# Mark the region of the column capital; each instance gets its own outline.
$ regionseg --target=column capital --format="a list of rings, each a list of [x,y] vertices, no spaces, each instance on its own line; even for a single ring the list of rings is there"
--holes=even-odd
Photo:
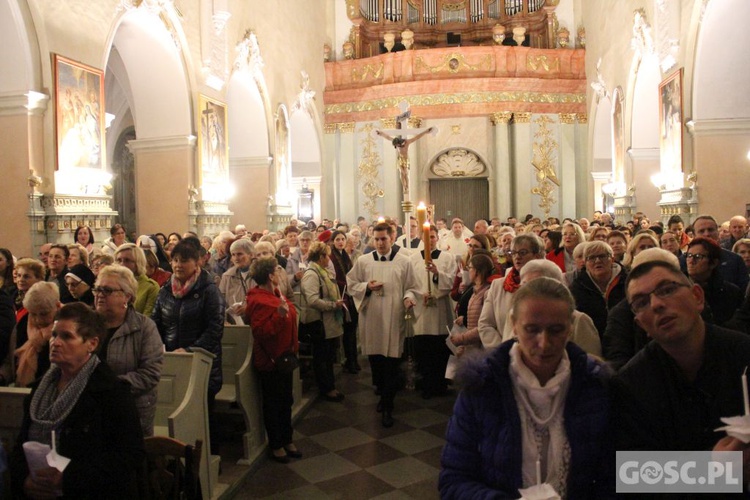
[[[496,112],[491,114],[490,119],[493,126],[500,124],[508,124],[512,116],[512,112],[508,111],[501,112]]]
[[[576,115],[578,123],[581,124],[587,124],[588,122],[588,117],[587,113],[577,113]]]
[[[338,124],[334,123],[326,123],[324,126],[324,133],[327,134],[333,134],[336,132]]]
[[[343,123],[339,123],[338,125],[338,129],[339,129],[341,133],[353,133],[355,132],[356,124],[355,122],[347,122]]]
[[[395,129],[396,127],[396,119],[394,118],[380,118],[381,126],[386,129]]]
[[[515,123],[520,124],[527,124],[531,122],[531,119],[532,113],[528,112],[515,112],[517,113],[513,113],[513,119]]]
[[[411,117],[407,120],[407,124],[409,128],[421,128],[423,119],[418,117],[414,117]]]

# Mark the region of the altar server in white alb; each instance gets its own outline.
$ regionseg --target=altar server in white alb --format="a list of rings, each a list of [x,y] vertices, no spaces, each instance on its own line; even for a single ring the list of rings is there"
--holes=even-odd
[[[447,387],[445,376],[446,365],[450,354],[445,342],[454,320],[454,316],[450,294],[457,268],[456,258],[449,252],[437,250],[438,231],[436,226],[431,225],[429,231],[430,255],[425,258],[425,250],[411,255],[411,263],[419,286],[414,308],[414,356],[420,378],[417,383],[424,399],[445,394]]]
[[[373,382],[381,396],[377,411],[382,411],[382,423],[384,427],[390,427],[394,424],[392,414],[395,395],[399,386],[399,363],[403,351],[404,331],[404,319],[406,308],[415,303],[417,285],[411,264],[406,252],[398,252],[398,247],[391,248],[392,227],[384,222],[375,226],[371,240],[376,250],[359,258],[347,276],[348,293],[353,297],[359,312],[359,337],[363,354],[368,355],[372,370]]]

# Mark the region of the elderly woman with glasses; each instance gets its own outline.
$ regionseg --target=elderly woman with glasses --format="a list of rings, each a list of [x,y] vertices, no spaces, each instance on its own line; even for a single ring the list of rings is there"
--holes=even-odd
[[[567,222],[562,227],[562,238],[559,247],[549,252],[546,256],[547,259],[552,261],[558,265],[563,273],[575,270],[575,260],[573,256],[573,250],[579,244],[585,241],[585,234],[579,225],[572,222]]]
[[[742,303],[744,296],[743,292],[734,284],[724,279],[718,270],[721,260],[721,247],[713,240],[703,237],[697,237],[690,241],[685,257],[687,266],[688,276],[703,289],[706,302],[710,308],[712,318],[708,321],[721,326],[730,319]]]
[[[152,436],[156,409],[157,389],[162,367],[164,347],[155,323],[136,310],[138,283],[131,270],[121,265],[113,264],[101,270],[94,289],[96,311],[102,315],[108,334],[102,338],[98,356],[101,360],[106,362],[119,378],[129,383],[131,393],[135,400],[144,436]]]
[[[134,244],[127,243],[120,246],[115,254],[115,259],[116,263],[129,269],[134,276],[138,284],[135,299],[133,305],[136,311],[146,316],[150,316],[153,310],[160,288],[157,282],[147,276],[147,263],[145,254],[143,250]]]
[[[227,317],[226,321],[230,324],[242,324],[241,318],[246,308],[246,296],[252,285],[252,279],[250,275],[250,267],[256,256],[255,245],[248,239],[242,238],[233,242],[230,247],[231,260],[233,265],[222,275],[219,285],[219,289],[225,300]]]
[[[607,323],[607,316],[609,311],[625,298],[625,283],[627,274],[624,268],[613,261],[613,251],[607,243],[600,241],[593,241],[588,243],[584,251],[585,268],[573,282],[570,288],[573,295],[576,300],[577,310],[585,313],[592,318],[599,334],[600,338],[604,335]]]
[[[520,270],[531,260],[544,258],[544,243],[539,237],[532,233],[517,236],[513,239],[510,256],[513,264],[504,277],[493,281],[487,294],[478,324],[479,335],[485,348],[496,347],[504,341],[503,332],[513,295],[520,287]]]

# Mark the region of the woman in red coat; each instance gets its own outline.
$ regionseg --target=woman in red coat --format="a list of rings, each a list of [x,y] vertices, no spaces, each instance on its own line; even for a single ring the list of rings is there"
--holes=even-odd
[[[246,320],[251,324],[254,339],[253,350],[254,365],[259,373],[262,391],[264,421],[268,436],[272,459],[281,463],[289,463],[289,457],[298,458],[302,456],[292,441],[293,430],[291,420],[293,397],[293,372],[283,372],[276,369],[275,359],[287,352],[298,353],[297,313],[292,303],[279,292],[276,271],[278,264],[275,258],[256,259],[250,270],[250,274],[258,286],[249,290],[247,297]]]

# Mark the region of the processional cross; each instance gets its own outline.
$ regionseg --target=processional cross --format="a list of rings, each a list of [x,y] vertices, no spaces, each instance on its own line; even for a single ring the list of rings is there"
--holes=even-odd
[[[409,219],[409,215],[412,211],[413,206],[410,200],[409,171],[410,168],[408,154],[408,150],[410,145],[429,133],[436,135],[438,130],[436,127],[408,129],[410,128],[402,128],[402,123],[406,121],[411,115],[408,103],[404,101],[399,106],[402,112],[396,118],[396,128],[382,130],[378,129],[374,130],[375,134],[390,141],[397,152],[397,165],[399,172],[402,186],[403,198],[402,206],[405,216],[405,222],[404,224],[407,246],[411,240]]]

